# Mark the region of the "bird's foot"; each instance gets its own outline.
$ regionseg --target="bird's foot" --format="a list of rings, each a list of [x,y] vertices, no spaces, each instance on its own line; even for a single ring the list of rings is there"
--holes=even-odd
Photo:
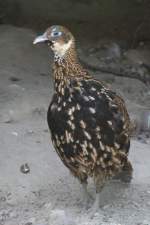
[[[83,207],[87,210],[90,208],[93,201],[93,197],[88,193],[87,193],[83,195]]]
[[[92,194],[91,196],[89,192],[88,194],[87,188],[87,184],[82,184],[83,196],[83,202],[84,208],[89,209],[90,205],[90,204],[93,200]]]
[[[90,218],[92,218],[96,215],[95,214],[99,212],[100,208],[99,209],[100,197],[98,192],[96,195],[96,198],[94,203],[92,207],[93,208],[88,209],[88,214]]]

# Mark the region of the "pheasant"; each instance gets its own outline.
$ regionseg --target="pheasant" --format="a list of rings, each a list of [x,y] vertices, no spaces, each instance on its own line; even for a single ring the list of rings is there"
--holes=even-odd
[[[99,194],[106,182],[110,179],[120,174],[124,175],[123,180],[130,181],[132,177],[132,165],[128,159],[128,155],[130,146],[130,138],[131,122],[123,99],[114,92],[108,88],[101,82],[93,78],[86,69],[83,68],[78,59],[75,44],[75,39],[71,32],[65,27],[59,25],[55,25],[48,28],[44,33],[36,38],[33,43],[35,44],[43,42],[47,43],[54,54],[54,63],[53,67],[54,83],[54,94],[47,113],[47,120],[51,134],[52,142],[57,153],[64,164],[71,172],[74,176],[78,178],[81,183],[86,194],[87,194],[87,181],[89,177],[93,177],[96,190],[96,197],[93,206],[93,213],[99,208]]]

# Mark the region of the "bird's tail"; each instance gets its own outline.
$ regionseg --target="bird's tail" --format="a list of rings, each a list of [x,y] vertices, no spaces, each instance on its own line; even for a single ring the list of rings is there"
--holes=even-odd
[[[113,178],[116,180],[121,180],[122,182],[129,183],[131,182],[133,173],[133,168],[131,162],[127,159],[124,164],[124,166],[123,166],[121,171]]]

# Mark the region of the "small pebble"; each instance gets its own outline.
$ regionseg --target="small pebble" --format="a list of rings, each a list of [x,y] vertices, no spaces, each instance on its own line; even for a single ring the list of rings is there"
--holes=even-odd
[[[33,130],[29,130],[28,129],[27,134],[34,134],[34,131]]]
[[[46,129],[42,130],[46,133],[48,133],[48,129]]]
[[[40,76],[48,76],[48,74],[44,73],[40,73]]]
[[[147,202],[147,206],[150,206],[150,202]]]
[[[7,124],[11,123],[10,124],[14,122],[14,120],[12,119],[7,119],[3,122],[5,123],[9,123]]]
[[[30,169],[28,164],[26,162],[25,164],[21,165],[20,170],[22,173],[26,174],[30,172]]]
[[[13,76],[9,78],[9,80],[15,82],[20,81],[20,78],[14,77]]]
[[[0,201],[6,202],[4,201],[6,201],[6,197],[5,196],[1,196],[3,197],[0,197]]]
[[[12,132],[12,135],[17,136],[18,136],[18,133],[16,132]]]
[[[31,225],[35,224],[36,220],[34,217],[32,218],[28,219],[30,220],[24,225]]]

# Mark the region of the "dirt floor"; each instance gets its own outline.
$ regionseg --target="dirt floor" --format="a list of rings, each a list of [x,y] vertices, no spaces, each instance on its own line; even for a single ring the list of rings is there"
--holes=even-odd
[[[134,169],[134,176],[131,184],[129,185],[114,181],[107,185],[101,194],[101,205],[98,213],[91,219],[88,215],[87,211],[83,206],[83,198],[80,185],[77,180],[70,175],[69,171],[65,168],[55,152],[52,146],[46,120],[46,113],[53,91],[53,84],[51,74],[51,68],[52,56],[44,45],[33,47],[32,42],[36,35],[33,31],[4,25],[0,27],[0,185],[0,225],[103,225],[150,225],[150,140],[148,137],[149,133],[133,138],[131,146],[130,156]],[[139,127],[146,127],[146,116],[142,119],[144,115],[148,115],[148,110],[150,110],[150,92],[148,87],[139,81],[133,79],[116,77],[112,75],[95,72],[96,77],[105,81],[125,97],[131,117],[138,121]],[[90,53],[94,60],[95,56],[91,47],[95,44],[92,42],[87,44],[82,40],[78,42],[79,50],[82,56],[84,51]],[[128,61],[139,60],[139,55],[144,60],[148,60],[147,55],[141,56],[140,51],[133,52],[128,50],[127,54]],[[89,183],[89,191],[94,195],[94,188],[92,182]],[[21,165],[28,164],[27,168]]]

